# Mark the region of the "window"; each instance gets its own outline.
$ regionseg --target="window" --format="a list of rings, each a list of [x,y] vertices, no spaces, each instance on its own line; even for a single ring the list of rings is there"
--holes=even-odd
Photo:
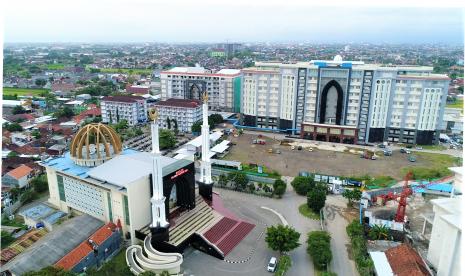
[[[126,225],[130,225],[129,210],[128,203],[128,199],[126,195],[124,195],[123,198],[123,207],[125,223]]]
[[[66,202],[66,198],[65,193],[63,181],[63,176],[59,175],[57,175],[57,179],[59,194],[60,200]]]

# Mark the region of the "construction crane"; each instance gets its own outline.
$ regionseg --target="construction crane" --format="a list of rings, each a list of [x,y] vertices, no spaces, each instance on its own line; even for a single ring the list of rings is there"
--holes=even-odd
[[[412,178],[413,174],[410,170],[405,177],[404,181],[404,185],[399,202],[399,203],[396,214],[395,219],[396,222],[404,222],[405,215],[407,203],[407,197],[412,194],[412,190],[410,189],[408,185],[408,181]]]

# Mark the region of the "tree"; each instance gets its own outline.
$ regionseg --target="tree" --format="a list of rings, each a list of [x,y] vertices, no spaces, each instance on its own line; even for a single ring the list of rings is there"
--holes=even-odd
[[[157,276],[157,274],[155,272],[151,271],[144,271],[144,272],[137,275],[142,276]]]
[[[388,228],[384,225],[380,226],[378,225],[374,225],[370,230],[368,234],[369,238],[373,240],[388,240],[390,237],[390,233]]]
[[[354,220],[346,227],[346,231],[348,235],[351,239],[357,236],[363,236],[364,232],[362,223],[361,225],[358,220]]]
[[[24,130],[23,129],[22,126],[17,123],[6,123],[2,126],[6,129],[11,132],[20,131]]]
[[[12,114],[16,115],[17,114],[23,114],[27,112],[23,106],[19,105],[15,106],[12,110]]]
[[[120,120],[112,127],[116,130],[115,131],[119,133],[124,130],[128,129],[129,125],[127,121],[128,120],[123,119],[121,120]]]
[[[11,187],[10,193],[13,200],[16,200],[19,195],[20,195],[21,191],[22,190],[18,187],[13,187],[12,189]]]
[[[358,201],[361,199],[362,193],[359,189],[345,189],[342,194],[343,197],[347,199],[348,199],[348,204],[351,205],[352,205],[353,201]]]
[[[14,151],[10,151],[12,152],[9,152],[7,156],[8,158],[13,157],[17,157],[18,155],[19,154]]]
[[[9,245],[9,244],[15,240],[13,236],[8,232],[2,230],[1,233],[1,245],[2,249],[3,249]]]
[[[202,120],[198,120],[200,121],[196,121],[195,124],[194,122],[191,128],[191,131],[197,133],[201,132],[201,130]]]
[[[21,203],[24,204],[31,202],[35,199],[37,198],[37,193],[31,190],[27,190],[21,195],[20,200]]]
[[[307,176],[298,176],[294,178],[294,179],[291,183],[297,194],[302,195],[307,195],[308,191],[314,187],[315,185],[313,177]]]
[[[39,78],[40,79],[36,79],[35,82],[36,85],[39,86],[43,87],[47,82],[45,79]]]
[[[176,144],[176,138],[174,134],[171,130],[164,129],[160,129],[159,132],[160,149],[165,149],[174,147]]]
[[[172,119],[174,131],[175,134],[177,135],[179,131],[178,127],[178,123],[176,119]]]
[[[211,123],[214,125],[215,125],[219,124],[223,122],[223,118],[222,115],[215,113],[216,114],[211,114],[209,117],[209,123],[211,119]]]
[[[171,121],[169,117],[167,117],[166,120],[167,125],[167,129],[171,129]]]
[[[287,187],[287,183],[280,179],[277,179],[273,184],[274,195],[275,193],[280,199],[285,192]]]
[[[228,182],[228,178],[225,174],[221,174],[220,176],[219,174],[218,183],[221,186],[226,186]]]
[[[241,191],[245,189],[248,182],[248,179],[245,173],[237,171],[235,172],[233,172],[229,173],[228,178],[233,184],[235,188],[235,190],[241,190]]]
[[[327,268],[332,258],[332,253],[330,247],[330,242],[331,238],[329,234],[325,231],[313,231],[308,234],[307,246],[307,250],[308,254],[312,257],[314,264],[319,270],[323,270]]]
[[[253,183],[249,183],[247,186],[248,189],[250,193],[253,193],[255,190],[255,184]]]
[[[284,226],[280,224],[277,226],[272,226],[267,228],[265,241],[267,242],[269,248],[279,252],[281,254],[284,252],[288,252],[295,249],[300,245],[299,241],[300,235],[295,229],[289,226]]]
[[[55,117],[60,118],[70,118],[74,116],[74,111],[69,107],[65,107],[62,109],[58,110],[54,113]]]
[[[30,184],[33,186],[35,192],[40,193],[44,192],[48,190],[48,183],[45,175],[41,175],[31,180]]]
[[[78,274],[65,270],[62,268],[58,268],[54,266],[48,266],[38,271],[30,271],[23,274],[21,275],[26,276],[74,276]]]
[[[32,136],[37,139],[41,138],[41,135],[39,131],[37,130],[33,130],[31,133]]]
[[[327,192],[325,184],[318,184],[312,189],[308,192],[307,197],[307,206],[311,209],[316,213],[318,214],[323,207],[324,207],[326,198],[326,192]]]

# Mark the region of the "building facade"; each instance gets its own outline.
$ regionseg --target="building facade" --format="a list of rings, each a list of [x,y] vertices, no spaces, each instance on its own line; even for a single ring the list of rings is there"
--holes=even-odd
[[[123,119],[127,121],[129,125],[136,125],[147,121],[147,101],[145,98],[137,96],[105,96],[101,101],[101,106],[102,122],[115,124],[119,122]]]
[[[303,138],[315,140],[359,144],[384,141],[414,144],[428,144],[437,143],[446,101],[449,79],[446,75],[432,74],[433,67],[409,66],[387,66],[371,64],[355,61],[344,61],[338,55],[334,60],[328,61],[319,60],[289,64],[279,63],[257,62],[255,67],[243,69],[243,80],[241,114],[241,123],[246,126],[285,131],[290,133],[299,134]]]
[[[178,99],[167,99],[169,100],[157,102],[154,106],[158,112],[158,124],[161,128],[170,129],[177,129],[181,132],[191,132],[192,126],[194,123],[202,119],[202,109],[200,100]]]
[[[162,100],[166,100],[171,98],[184,99],[194,99],[201,100],[202,93],[206,91],[208,94],[208,103],[210,110],[233,112],[240,112],[241,102],[241,74],[240,70],[230,69],[223,69],[217,72],[212,72],[201,67],[176,67],[167,71],[162,71],[160,75],[161,81],[161,90]]]

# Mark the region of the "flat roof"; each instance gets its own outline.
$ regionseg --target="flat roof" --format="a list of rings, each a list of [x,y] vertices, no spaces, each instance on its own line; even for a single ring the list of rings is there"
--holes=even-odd
[[[369,252],[370,256],[373,261],[376,271],[377,276],[394,276],[394,274],[386,256],[384,252]]]
[[[210,152],[222,153],[229,148],[230,141],[226,140],[223,140],[222,142],[218,144],[211,148]]]
[[[152,166],[153,158],[151,153],[143,152],[138,152],[138,153],[126,155],[119,155],[97,167],[91,169],[87,174],[92,178],[125,188],[133,182],[147,176],[152,173]],[[179,160],[164,156],[160,156],[162,168],[162,175],[165,176],[193,162],[185,159]]]
[[[214,164],[221,165],[231,166],[238,167],[241,165],[241,162],[228,160],[213,159],[209,160]]]
[[[186,145],[190,145],[196,147],[200,147],[202,144],[202,137],[201,135],[186,143]],[[211,133],[210,136],[210,140],[214,142],[216,141],[223,135],[221,131],[216,131],[218,132]]]

